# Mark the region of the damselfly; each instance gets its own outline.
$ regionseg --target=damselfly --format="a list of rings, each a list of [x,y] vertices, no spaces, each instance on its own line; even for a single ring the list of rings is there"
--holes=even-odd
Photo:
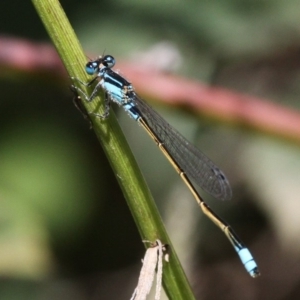
[[[101,88],[105,93],[105,110],[104,114],[98,116],[105,119],[109,115],[110,103],[112,101],[123,107],[133,119],[140,123],[169,161],[173,166],[193,195],[205,215],[215,223],[225,234],[235,249],[246,269],[252,277],[256,277],[260,275],[257,265],[248,249],[230,226],[217,215],[204,201],[191,182],[190,179],[194,180],[201,188],[216,198],[223,200],[230,199],[232,195],[230,185],[223,172],[206,156],[190,143],[177,131],[172,127],[156,112],[136,94],[131,83],[119,74],[112,70],[115,64],[115,59],[110,55],[106,55],[98,58],[87,63],[85,69],[88,75],[96,75],[90,82],[85,83],[76,78],[72,78],[85,86],[91,86],[95,81],[99,80],[90,96],[86,95],[80,88],[73,86],[83,96],[86,101],[92,101],[97,95]]]

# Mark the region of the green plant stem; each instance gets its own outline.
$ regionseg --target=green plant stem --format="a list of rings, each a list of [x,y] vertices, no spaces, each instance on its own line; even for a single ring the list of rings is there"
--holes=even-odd
[[[159,239],[164,243],[171,244],[158,211],[147,186],[140,172],[119,125],[112,111],[111,112],[109,118],[103,121],[96,117],[91,115],[94,130],[107,156],[125,197],[142,239],[153,241]],[[35,7],[63,62],[70,76],[79,78],[87,83],[88,79],[84,71],[86,60],[75,34],[60,4],[57,0],[32,0]],[[195,299],[185,275],[175,252],[172,247],[170,258],[170,262],[164,264],[164,272],[163,279],[165,291],[170,299],[183,300]],[[97,113],[103,113],[103,102],[99,97],[89,103],[84,103],[88,111],[97,111]],[[91,89],[84,90],[90,95]]]

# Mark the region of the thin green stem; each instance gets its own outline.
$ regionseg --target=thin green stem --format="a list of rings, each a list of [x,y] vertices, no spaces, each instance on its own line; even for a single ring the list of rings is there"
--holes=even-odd
[[[113,113],[111,112],[109,118],[103,121],[96,117],[91,116],[95,132],[108,158],[125,197],[142,239],[153,241],[159,239],[164,243],[171,244],[158,211],[147,186],[126,141]],[[86,62],[85,56],[81,48],[73,30],[60,4],[57,0],[32,0],[35,7],[63,62],[70,76],[79,78],[85,82],[88,80],[83,67]],[[165,263],[163,280],[165,290],[170,299],[195,299],[185,275],[176,254],[172,248],[169,263]],[[104,110],[103,101],[99,97],[89,103],[84,103],[89,111],[96,111],[101,114]],[[91,90],[87,88],[86,91],[89,95]]]

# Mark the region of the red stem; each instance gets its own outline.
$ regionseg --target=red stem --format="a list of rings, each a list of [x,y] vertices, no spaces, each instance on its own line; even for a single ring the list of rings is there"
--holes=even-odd
[[[300,113],[294,109],[281,106],[269,100],[247,95],[219,87],[211,87],[202,83],[186,79],[172,75],[165,75],[160,73],[147,71],[131,64],[118,63],[116,68],[120,68],[125,76],[131,81],[138,92],[145,97],[147,96],[172,105],[184,106],[196,113],[235,124],[249,127],[270,134],[300,142]],[[0,39],[0,64],[1,68],[12,69],[23,72],[35,74],[42,73],[62,76],[66,76],[67,74],[55,50],[50,44],[29,42],[30,41],[1,36]]]

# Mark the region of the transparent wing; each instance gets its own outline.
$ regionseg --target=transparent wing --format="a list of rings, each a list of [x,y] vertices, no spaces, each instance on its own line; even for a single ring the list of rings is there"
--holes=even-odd
[[[223,200],[228,200],[231,198],[232,194],[229,182],[224,174],[210,159],[188,141],[176,130],[172,127],[156,112],[147,104],[135,95],[135,99],[133,101],[140,112],[143,118],[151,129],[159,139],[172,157],[189,178],[194,180],[201,188],[216,198]]]

